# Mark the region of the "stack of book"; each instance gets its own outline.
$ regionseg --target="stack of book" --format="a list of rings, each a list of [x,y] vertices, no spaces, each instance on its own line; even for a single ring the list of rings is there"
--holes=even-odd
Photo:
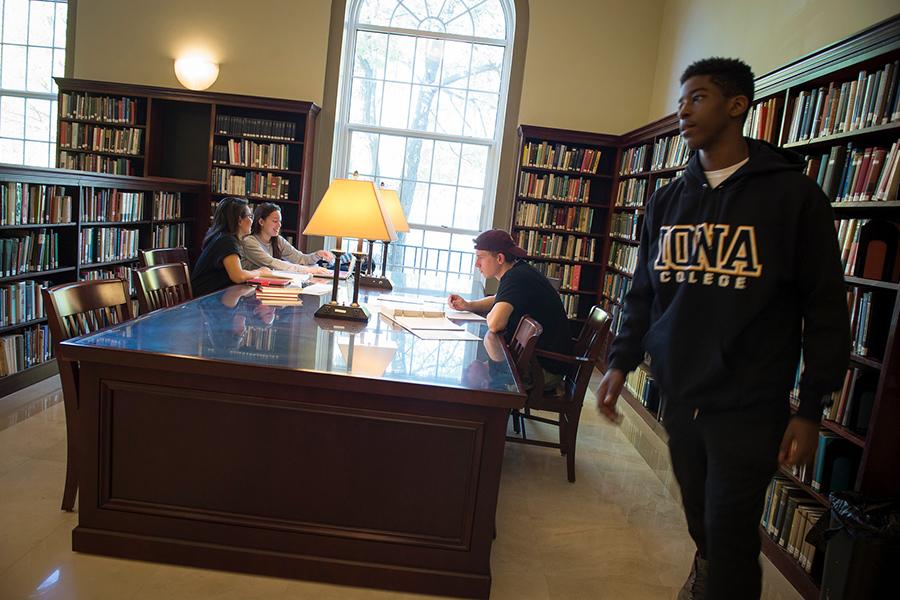
[[[0,225],[44,224],[72,223],[72,193],[64,187],[48,185],[13,182],[2,182],[0,186]]]
[[[833,202],[893,201],[897,199],[900,186],[900,142],[894,142],[890,149],[878,147],[853,148],[852,144],[832,147],[829,152],[820,156],[807,156],[805,173],[816,181]]]
[[[774,477],[768,488],[761,524],[768,535],[798,561],[807,573],[812,572],[814,562],[816,558],[816,549],[814,545],[806,541],[806,536],[812,527],[825,512],[825,508],[806,494],[800,487],[781,475]]]
[[[294,306],[303,304],[300,298],[302,287],[290,284],[294,283],[293,278],[274,275],[267,276],[262,276],[249,280],[248,283],[257,285],[256,297],[263,305],[284,306]]]
[[[744,126],[744,135],[749,137],[766,141],[770,143],[776,143],[775,136],[775,129],[780,123],[780,112],[782,101],[782,97],[776,96],[765,101],[758,103],[751,108],[746,118]]]
[[[598,172],[601,155],[601,151],[597,149],[583,148],[570,148],[565,144],[557,143],[553,144],[545,141],[538,143],[527,142],[523,147],[522,166],[594,173]]]

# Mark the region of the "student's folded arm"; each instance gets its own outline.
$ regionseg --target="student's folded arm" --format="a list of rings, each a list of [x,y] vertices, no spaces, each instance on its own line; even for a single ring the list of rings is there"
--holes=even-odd
[[[501,301],[495,303],[486,317],[488,327],[490,331],[496,333],[505,330],[508,326],[510,317],[513,311],[513,307],[510,303]]]
[[[223,263],[230,280],[234,283],[238,284],[243,283],[260,275],[262,269],[250,270],[246,270],[241,267],[240,258],[238,254],[230,254],[223,259]]]
[[[291,270],[294,264],[287,261],[276,259],[266,252],[262,245],[253,235],[248,235],[242,242],[242,247],[244,254],[244,264],[248,266],[260,266],[278,270]]]

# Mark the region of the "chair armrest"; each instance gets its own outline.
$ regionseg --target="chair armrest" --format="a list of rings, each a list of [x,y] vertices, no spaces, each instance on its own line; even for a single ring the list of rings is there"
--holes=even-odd
[[[534,356],[538,357],[542,357],[557,361],[572,364],[595,362],[591,359],[578,356],[572,356],[539,349],[535,349]]]

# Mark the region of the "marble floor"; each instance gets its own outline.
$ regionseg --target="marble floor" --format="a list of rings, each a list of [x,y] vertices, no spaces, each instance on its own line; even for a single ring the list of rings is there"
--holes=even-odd
[[[679,506],[657,473],[640,455],[622,429],[603,423],[590,403],[584,409],[578,440],[576,484],[566,482],[564,461],[555,450],[510,444],[506,447],[497,519],[498,534],[492,550],[493,599],[632,600],[673,599],[688,572],[693,550]],[[77,522],[77,514],[59,511],[66,455],[64,411],[56,378],[3,399],[0,414],[0,599],[9,600],[32,598],[77,600],[274,599],[365,599],[426,598],[421,596],[90,556],[71,552],[71,531]],[[766,600],[796,600],[800,598],[765,560]],[[550,434],[530,427],[531,435]]]

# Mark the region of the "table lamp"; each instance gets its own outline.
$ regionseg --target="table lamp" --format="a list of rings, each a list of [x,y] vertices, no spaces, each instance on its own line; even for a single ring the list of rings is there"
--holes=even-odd
[[[372,181],[343,179],[334,179],[329,187],[303,232],[304,235],[334,236],[338,238],[333,275],[332,300],[315,311],[315,316],[319,317],[360,321],[368,321],[370,311],[358,302],[360,261],[363,256],[360,245],[356,253],[353,299],[349,306],[338,302],[339,271],[341,254],[340,239],[344,237],[353,237],[361,240],[366,239],[388,241],[396,240],[396,234],[381,198],[381,194]]]
[[[384,188],[383,184],[379,191],[383,202],[395,231],[399,233],[409,232],[410,228],[403,211],[399,196],[396,191]],[[383,240],[383,250],[381,276],[373,276],[372,248],[373,242],[369,241],[368,273],[360,276],[360,285],[388,290],[393,290],[392,282],[386,277],[386,267],[388,252],[389,240]]]

